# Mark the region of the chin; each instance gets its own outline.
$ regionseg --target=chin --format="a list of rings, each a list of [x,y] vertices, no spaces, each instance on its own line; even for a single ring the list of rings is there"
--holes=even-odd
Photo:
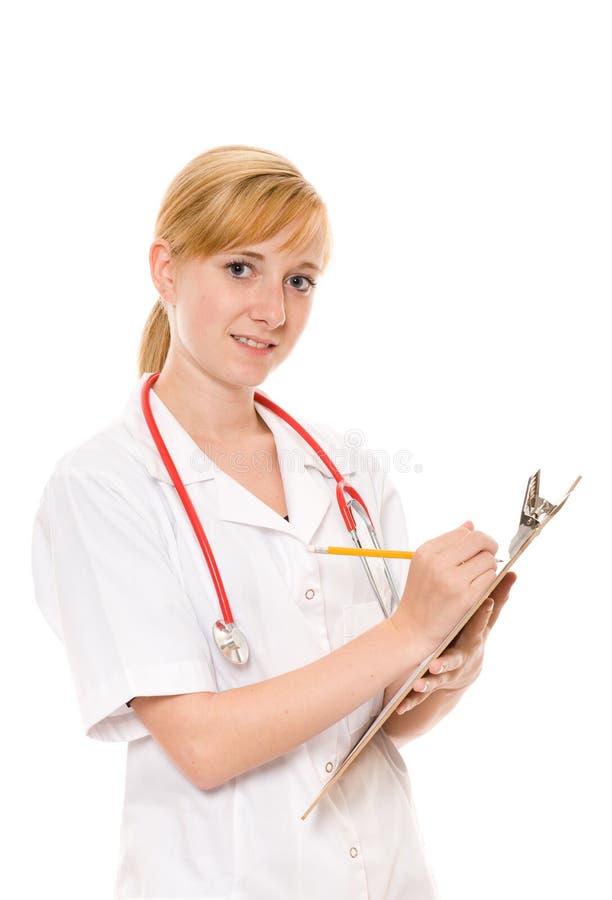
[[[247,376],[234,378],[222,378],[222,380],[233,385],[234,386],[244,388],[255,388],[264,383],[269,373],[265,373],[262,377],[262,375],[257,376],[254,374],[250,377]]]

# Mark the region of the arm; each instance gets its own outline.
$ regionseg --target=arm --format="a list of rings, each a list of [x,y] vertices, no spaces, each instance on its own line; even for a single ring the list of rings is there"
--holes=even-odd
[[[487,535],[463,526],[422,545],[414,556],[402,600],[393,615],[331,653],[306,666],[243,688],[224,691],[134,698],[131,705],[156,740],[178,766],[198,786],[209,790],[240,774],[285,753],[334,724],[401,675],[407,665],[412,669],[429,653],[494,578],[496,543]]]
[[[135,697],[131,705],[158,743],[190,780],[202,789],[213,789],[233,777],[284,754],[341,719],[397,677],[411,658],[416,666],[427,652],[427,646],[415,635],[408,639],[387,619],[363,634],[315,662],[276,677],[243,687],[219,692],[202,692],[165,696]]]

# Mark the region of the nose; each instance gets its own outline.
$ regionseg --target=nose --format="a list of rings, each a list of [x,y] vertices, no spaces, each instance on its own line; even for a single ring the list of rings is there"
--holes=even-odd
[[[276,284],[262,284],[258,293],[252,304],[250,313],[252,318],[257,321],[264,321],[270,329],[274,329],[283,325],[286,319],[285,308],[285,302],[284,283]]]

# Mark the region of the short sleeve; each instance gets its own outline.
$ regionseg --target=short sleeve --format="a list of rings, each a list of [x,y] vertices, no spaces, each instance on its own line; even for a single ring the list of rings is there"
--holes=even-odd
[[[34,522],[32,534],[31,560],[36,600],[47,621],[64,644],[77,695],[82,724],[88,737],[111,741],[134,740],[149,733],[127,702],[138,695],[161,695],[218,690],[210,649],[179,576],[172,564],[168,547],[153,511],[148,517],[127,491],[98,473],[65,470],[53,473],[44,490]]]

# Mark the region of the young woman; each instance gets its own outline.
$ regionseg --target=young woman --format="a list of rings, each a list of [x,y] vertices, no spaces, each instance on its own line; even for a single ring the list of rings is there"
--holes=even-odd
[[[45,487],[34,525],[32,559],[37,602],[67,650],[85,732],[89,737],[129,742],[116,897],[347,900],[428,900],[436,895],[414,810],[406,767],[398,747],[435,725],[480,672],[485,638],[515,579],[509,574],[484,606],[306,819],[300,817],[409,672],[428,655],[495,577],[496,542],[467,522],[420,546],[410,564],[392,559],[393,594],[380,559],[370,561],[373,578],[389,615],[385,615],[360,559],[314,555],[307,545],[351,544],[336,499],[336,484],[344,480],[360,493],[384,547],[408,547],[403,509],[392,480],[364,449],[349,451],[335,429],[299,420],[336,467],[337,478],[318,451],[254,389],[289,355],[307,324],[317,282],[329,259],[330,234],[325,205],[288,159],[248,145],[213,148],[192,160],[173,180],[163,200],[150,253],[151,274],[159,296],[146,324],[140,351],[140,375],[120,416],[58,461]],[[357,516],[362,544],[371,544]]]

